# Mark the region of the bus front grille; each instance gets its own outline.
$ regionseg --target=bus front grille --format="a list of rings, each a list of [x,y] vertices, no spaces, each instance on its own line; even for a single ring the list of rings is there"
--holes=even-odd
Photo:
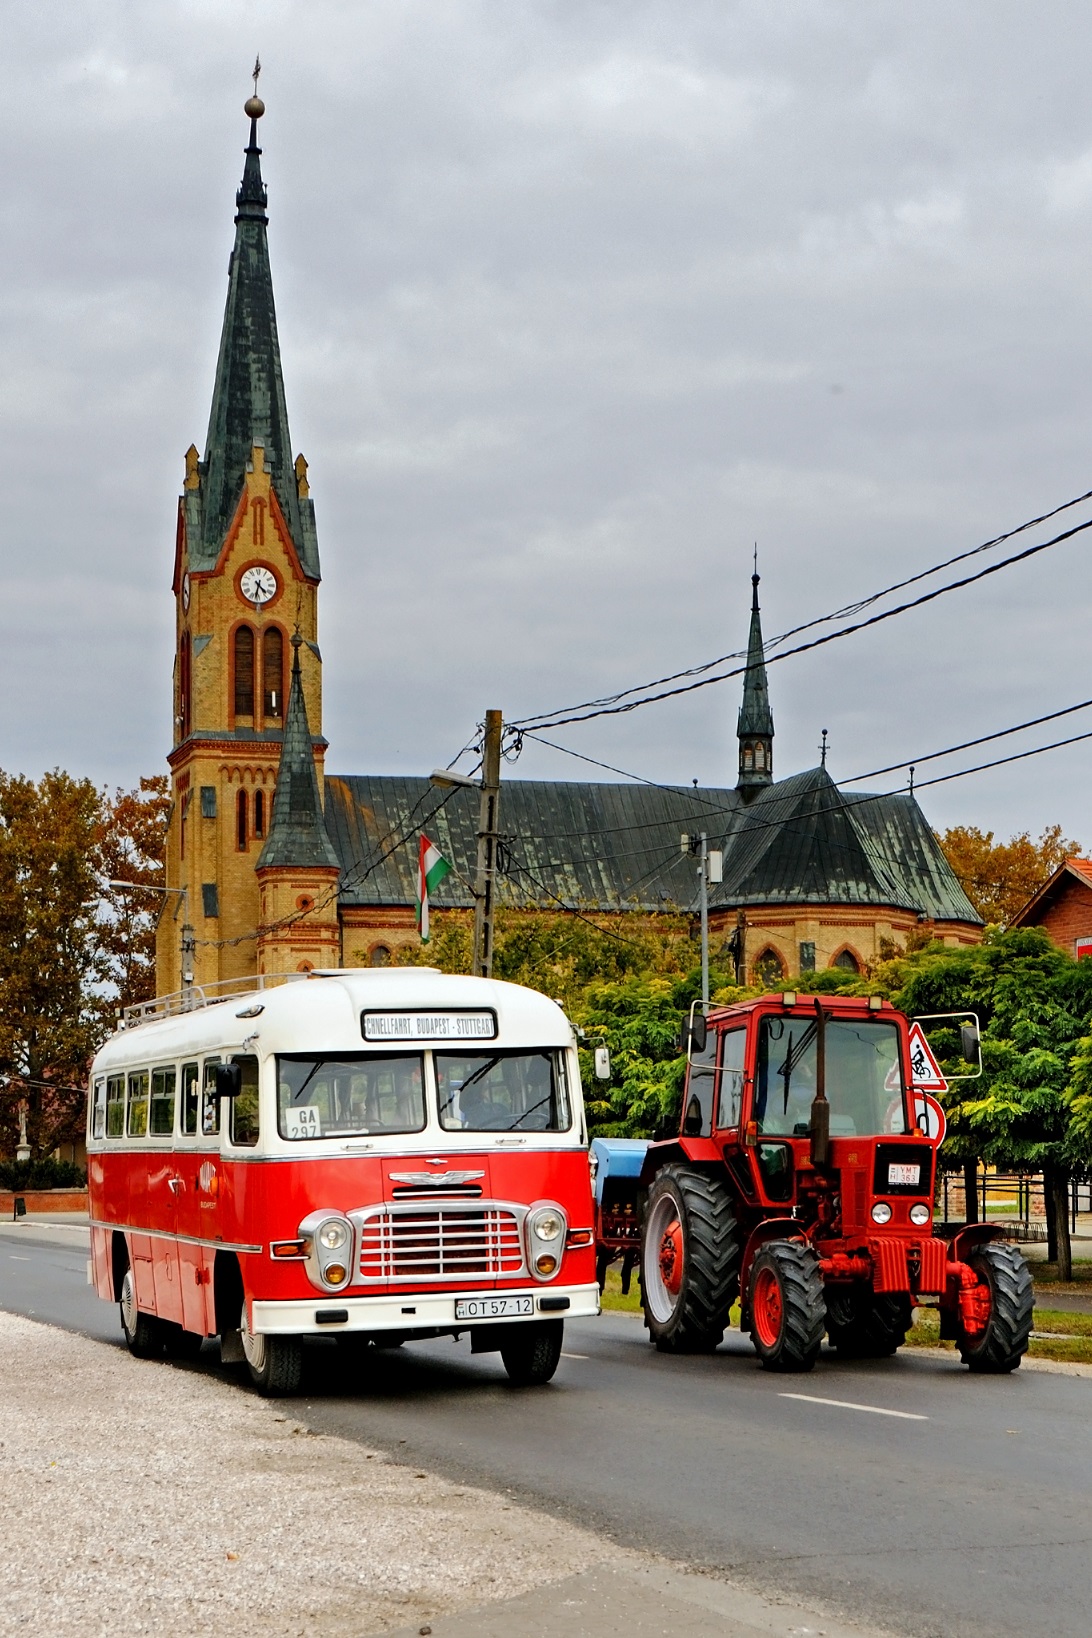
[[[359,1276],[365,1283],[438,1280],[454,1281],[516,1276],[525,1270],[520,1222],[516,1212],[507,1207],[491,1205],[473,1207],[438,1204],[432,1207],[381,1207],[357,1219],[360,1241]]]

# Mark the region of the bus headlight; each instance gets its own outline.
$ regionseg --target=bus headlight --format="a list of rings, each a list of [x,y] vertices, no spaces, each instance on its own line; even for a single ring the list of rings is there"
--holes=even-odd
[[[568,1225],[566,1214],[560,1206],[547,1202],[531,1208],[525,1223],[528,1262],[533,1275],[540,1280],[548,1280],[557,1273],[561,1265],[564,1243]]]
[[[305,1262],[309,1280],[320,1290],[336,1289],[350,1282],[352,1259],[353,1231],[351,1223],[339,1213],[320,1210],[311,1213],[300,1223],[298,1232],[305,1251]]]
[[[932,1216],[932,1212],[929,1206],[920,1202],[911,1206],[909,1213],[910,1221],[917,1226],[924,1226],[930,1223]]]

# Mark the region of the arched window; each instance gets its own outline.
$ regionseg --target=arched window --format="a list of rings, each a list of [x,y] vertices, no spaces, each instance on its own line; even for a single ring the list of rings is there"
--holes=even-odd
[[[754,964],[754,970],[756,981],[764,985],[771,986],[781,982],[785,976],[785,968],[781,957],[774,947],[768,946],[761,951]]]
[[[283,717],[284,712],[283,691],[284,651],[282,634],[278,628],[271,626],[264,631],[262,647],[263,681],[263,709],[266,717]]]
[[[860,962],[853,952],[847,947],[838,952],[831,963],[832,967],[859,974],[861,968]]]
[[[764,771],[766,766],[765,745],[759,741],[755,746],[754,755],[754,763],[756,771]]]
[[[234,640],[234,715],[253,717],[255,693],[255,647],[254,632],[249,626],[241,625],[236,630]]]
[[[191,657],[190,636],[188,631],[182,634],[179,657],[179,704],[178,717],[179,739],[186,738],[190,728],[191,678]]]
[[[388,967],[391,963],[392,953],[389,947],[383,944],[375,944],[369,954],[369,964],[373,967]]]
[[[742,764],[744,771],[753,771],[754,765],[754,747],[749,742],[743,746]]]
[[[264,838],[265,828],[265,798],[264,791],[259,788],[254,792],[253,817],[253,833],[256,838]]]
[[[238,791],[236,807],[237,839],[237,848],[241,851],[246,850],[248,839],[248,798],[245,789]]]

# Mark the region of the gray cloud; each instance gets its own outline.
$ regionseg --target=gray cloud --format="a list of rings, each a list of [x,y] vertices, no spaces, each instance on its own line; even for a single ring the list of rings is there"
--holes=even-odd
[[[332,769],[419,772],[454,754],[488,705],[515,716],[627,685],[743,644],[752,541],[759,541],[768,632],[836,606],[1088,488],[1092,129],[1084,79],[1092,22],[1070,7],[879,5],[487,0],[60,4],[41,14],[9,2],[0,241],[0,423],[6,480],[0,555],[0,766],[35,772],[54,764],[122,783],[161,766],[168,738],[173,520],[185,446],[204,440],[245,126],[240,107],[255,46],[262,50],[271,246],[293,438],[310,459],[325,577],[321,617]],[[972,591],[770,671],[780,773],[811,764],[825,725],[837,778],[987,731],[1087,695],[1088,549],[1080,539]],[[657,779],[730,780],[738,689],[734,683],[557,736],[577,749]],[[1078,748],[935,790],[925,804],[934,821],[1036,828],[1055,817],[1086,841],[1090,755]],[[579,764],[528,746],[518,771],[579,778]]]

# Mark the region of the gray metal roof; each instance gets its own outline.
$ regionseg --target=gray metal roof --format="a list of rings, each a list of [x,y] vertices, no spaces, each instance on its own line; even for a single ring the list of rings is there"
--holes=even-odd
[[[745,804],[737,790],[510,779],[501,787],[499,903],[609,910],[693,910],[697,901],[696,862],[680,857],[680,833],[708,831],[711,846],[724,848],[725,884],[710,897],[712,906],[806,903],[883,906],[910,910],[940,920],[980,923],[913,797],[840,792],[822,768],[773,784]],[[461,788],[447,794],[418,777],[329,775],[326,780],[326,826],[343,871],[340,899],[344,906],[413,905],[419,826],[455,867],[433,899],[436,907],[471,906],[477,842],[478,792]]]

